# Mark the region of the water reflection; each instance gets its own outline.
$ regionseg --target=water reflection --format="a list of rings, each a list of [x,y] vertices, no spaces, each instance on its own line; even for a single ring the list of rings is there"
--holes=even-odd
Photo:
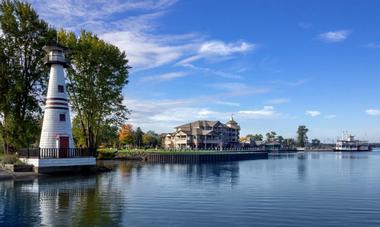
[[[236,185],[239,179],[239,162],[228,162],[230,163],[208,164],[191,164],[185,165],[185,171],[182,172],[189,181],[197,180],[199,184],[206,181],[211,182],[218,185],[226,182],[230,182],[231,186]]]
[[[2,195],[0,201],[0,211],[0,226],[11,226],[31,225],[31,223],[36,226],[51,226],[59,224],[61,226],[87,226],[96,225],[115,226],[119,225],[121,218],[121,214],[120,210],[123,205],[123,200],[118,188],[114,187],[109,183],[113,181],[111,176],[107,177],[97,176],[76,176],[74,177],[42,178],[29,181],[10,181],[0,182],[0,194]]]
[[[297,171],[299,180],[305,180],[306,174],[306,169],[307,171],[306,164],[306,159],[298,159],[297,162]]]
[[[120,162],[110,161],[104,161],[98,163],[117,170],[123,178],[123,182],[130,182],[132,176],[136,176],[137,178],[142,174],[142,170],[146,169],[147,171],[158,172],[161,174],[170,173],[174,174],[178,174],[182,176],[189,181],[195,181],[198,183],[207,182],[211,182],[214,184],[218,184],[228,182],[233,185],[238,183],[239,173],[239,162],[233,162],[202,164],[157,164],[129,161]]]
[[[140,162],[110,161],[102,163],[114,168],[114,171],[96,176],[71,176],[56,178],[42,178],[30,181],[0,181],[0,226],[103,226],[186,226],[248,226],[253,224],[260,226],[379,226],[380,200],[380,153],[362,154],[316,153],[305,153],[301,159],[297,155],[272,157],[267,160],[259,160],[206,164],[152,164]]]

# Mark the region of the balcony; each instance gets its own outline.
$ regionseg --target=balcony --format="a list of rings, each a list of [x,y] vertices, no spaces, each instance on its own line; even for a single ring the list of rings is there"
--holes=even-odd
[[[70,61],[65,58],[63,54],[50,54],[46,56],[45,56],[43,60],[46,65],[56,64],[60,64],[64,66],[65,68],[70,66]]]

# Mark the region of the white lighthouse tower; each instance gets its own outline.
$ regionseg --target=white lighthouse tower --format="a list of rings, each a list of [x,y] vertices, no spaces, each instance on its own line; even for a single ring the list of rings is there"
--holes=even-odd
[[[75,148],[73,140],[68,100],[65,82],[64,68],[69,66],[68,62],[65,58],[65,54],[66,48],[57,44],[54,44],[43,47],[47,54],[44,63],[50,66],[50,71],[48,88],[41,136],[40,141],[40,148],[55,148],[60,149]]]
[[[20,150],[19,155],[20,159],[24,162],[33,165],[36,172],[43,173],[50,173],[66,171],[81,171],[96,165],[96,161],[93,149],[76,149],[73,140],[70,115],[69,104],[65,83],[65,78],[64,69],[70,66],[65,57],[66,48],[58,44],[53,44],[43,47],[47,54],[44,63],[50,67],[50,75],[42,129],[39,148],[33,149]]]

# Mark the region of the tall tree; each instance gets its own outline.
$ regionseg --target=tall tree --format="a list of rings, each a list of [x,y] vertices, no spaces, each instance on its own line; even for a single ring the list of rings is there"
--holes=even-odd
[[[43,58],[45,54],[42,48],[44,45],[54,39],[56,33],[53,29],[49,28],[48,24],[39,18],[37,14],[32,8],[30,4],[15,0],[4,0],[0,2],[0,27],[3,34],[0,38],[0,128],[4,143],[4,147],[5,151],[10,151],[21,146],[27,146],[36,141],[39,134],[39,120],[41,113],[40,102],[45,91],[48,72],[47,68],[43,65]]]
[[[143,142],[144,146],[151,147],[156,147],[159,143],[160,139],[158,134],[157,134],[153,131],[149,131],[143,135]]]
[[[297,134],[297,142],[298,146],[303,147],[305,147],[306,144],[308,139],[307,135],[308,129],[305,125],[301,125],[298,127]]]
[[[285,146],[289,148],[294,148],[292,147],[296,146],[296,143],[294,139],[292,138],[286,138],[288,139],[284,139],[283,144]]]
[[[118,142],[118,127],[114,125],[103,125],[100,131],[99,139],[100,143],[101,146],[106,147],[117,147],[119,143]]]
[[[320,140],[315,138],[316,139],[312,139],[311,144],[313,148],[319,148],[321,144]]]
[[[266,140],[267,142],[271,142],[275,141],[277,133],[273,131],[272,131],[268,133],[266,133]]]
[[[135,145],[140,148],[141,146],[142,144],[143,146],[143,136],[144,134],[140,127],[138,127],[135,132],[134,135],[135,141]]]
[[[102,127],[109,124],[116,125],[122,124],[127,118],[128,111],[123,102],[122,89],[128,82],[128,61],[124,52],[122,52],[115,46],[105,42],[89,32],[83,31],[78,37],[72,32],[67,32],[61,31],[59,34],[59,40],[73,52],[68,56],[71,61],[72,67],[68,69],[67,77],[68,83],[68,93],[73,110],[77,115],[81,124],[82,132],[85,138],[87,147],[96,148],[100,142],[99,137]]]

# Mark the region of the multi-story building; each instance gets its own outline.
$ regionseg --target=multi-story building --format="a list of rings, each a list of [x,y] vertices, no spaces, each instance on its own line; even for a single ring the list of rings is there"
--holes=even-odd
[[[239,146],[239,135],[240,127],[236,121],[231,117],[230,121],[224,124],[219,121],[208,121],[204,120],[196,121],[179,126],[175,128],[175,132],[166,134],[164,141],[164,147],[167,149],[182,149],[186,148],[199,149],[232,148]]]

